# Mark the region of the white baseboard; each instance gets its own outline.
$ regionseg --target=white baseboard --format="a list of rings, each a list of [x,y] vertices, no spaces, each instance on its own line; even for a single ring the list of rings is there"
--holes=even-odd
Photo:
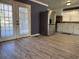
[[[39,33],[31,35],[31,37],[38,36],[41,34]]]

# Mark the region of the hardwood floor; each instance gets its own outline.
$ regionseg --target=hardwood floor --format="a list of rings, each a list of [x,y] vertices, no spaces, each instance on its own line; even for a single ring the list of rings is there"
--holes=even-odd
[[[70,35],[62,34],[57,34],[59,33],[56,34],[52,36],[46,36],[48,37],[44,36],[34,37],[28,38],[24,38],[12,41],[4,42],[5,43],[0,43],[0,59],[79,59],[79,36]]]

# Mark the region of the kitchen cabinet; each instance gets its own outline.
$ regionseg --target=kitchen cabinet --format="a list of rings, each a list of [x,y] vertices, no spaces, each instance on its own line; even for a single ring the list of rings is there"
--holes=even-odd
[[[79,24],[77,23],[58,23],[57,26],[57,32],[66,33],[75,34],[79,34]]]
[[[74,23],[68,23],[67,26],[68,26],[67,31],[67,33],[73,33],[74,27]]]
[[[62,25],[63,24],[59,23],[57,25],[57,32],[62,32]]]
[[[73,33],[75,34],[79,34],[79,24],[74,24],[74,28],[73,26],[74,30]]]
[[[62,23],[62,31],[63,33],[67,33],[68,31],[68,24],[66,23]]]

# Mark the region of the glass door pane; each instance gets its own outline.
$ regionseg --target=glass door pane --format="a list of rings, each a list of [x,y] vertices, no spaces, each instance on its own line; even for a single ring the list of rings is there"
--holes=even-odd
[[[20,30],[20,34],[28,34],[28,9],[26,8],[20,7],[19,10],[19,18]]]
[[[9,37],[13,35],[13,23],[12,10],[12,6],[7,4],[4,4],[0,3],[0,37]]]

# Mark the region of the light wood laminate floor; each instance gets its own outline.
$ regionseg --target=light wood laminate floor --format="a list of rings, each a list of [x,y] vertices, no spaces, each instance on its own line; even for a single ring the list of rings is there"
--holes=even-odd
[[[71,35],[62,34],[56,33],[55,35],[51,36],[41,36],[37,37],[23,38],[16,40],[6,42],[0,43],[0,59],[79,59],[79,36]]]

